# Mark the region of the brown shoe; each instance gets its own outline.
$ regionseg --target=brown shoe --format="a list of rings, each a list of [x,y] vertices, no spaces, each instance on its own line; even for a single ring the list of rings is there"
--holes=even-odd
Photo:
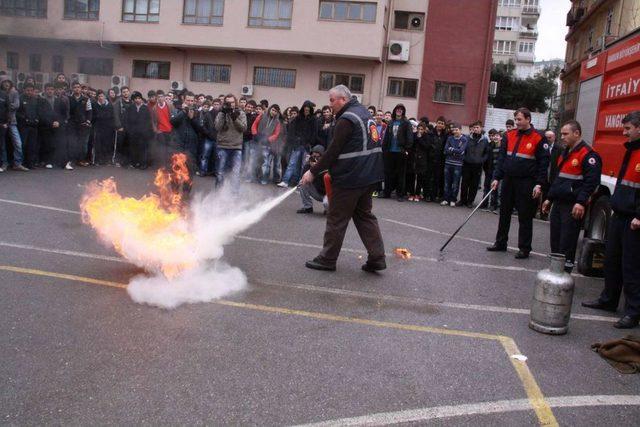
[[[14,165],[12,168],[12,170],[19,171],[28,171],[30,170],[21,164],[19,165]]]

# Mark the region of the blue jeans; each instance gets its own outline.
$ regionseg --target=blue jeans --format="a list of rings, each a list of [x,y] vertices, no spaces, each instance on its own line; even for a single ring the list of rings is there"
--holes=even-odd
[[[213,153],[216,151],[216,141],[206,138],[204,141],[201,153],[200,152],[199,166],[200,172],[203,176],[214,172],[215,166],[215,160],[211,163]]]
[[[281,157],[279,153],[275,153],[272,151],[270,146],[263,146],[262,149],[263,160],[262,171],[262,175],[261,184],[268,184],[269,180],[273,168],[273,182],[278,182],[281,175]]]
[[[300,147],[293,149],[290,155],[288,164],[284,175],[282,181],[289,185],[297,185],[297,184],[301,177],[301,172],[303,164],[305,154],[306,154],[304,147],[300,146]]]
[[[459,189],[462,172],[462,166],[451,165],[449,164],[445,164],[444,179],[445,184],[444,193],[444,200],[448,202],[456,202]]]
[[[253,140],[252,140],[247,143],[244,161],[244,178],[249,181],[253,182],[257,182],[257,168],[259,159],[261,152],[261,148],[259,143]]]
[[[23,160],[22,141],[19,131],[16,124],[11,124],[4,130],[9,134],[13,147],[13,162],[14,166],[18,166],[22,164]],[[8,163],[5,141],[5,137],[0,140],[0,159],[1,165],[7,165]],[[2,134],[4,137],[4,132]]]
[[[230,178],[233,189],[236,192],[239,188],[239,184],[242,161],[242,150],[236,149],[231,149],[217,148],[217,161],[216,165],[217,177],[217,186],[221,186],[224,183],[227,170],[231,172]]]

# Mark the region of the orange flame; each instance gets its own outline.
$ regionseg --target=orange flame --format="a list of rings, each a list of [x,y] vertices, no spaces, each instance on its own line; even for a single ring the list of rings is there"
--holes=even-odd
[[[394,250],[394,254],[399,258],[407,260],[412,258],[412,254],[408,249],[404,248],[395,248]]]
[[[84,222],[91,225],[103,240],[112,245],[118,253],[136,264],[153,271],[160,271],[168,278],[173,278],[181,272],[196,265],[197,261],[194,250],[195,246],[195,238],[188,227],[185,199],[191,188],[186,155],[176,153],[172,158],[171,172],[159,168],[154,182],[160,195],[148,194],[139,199],[122,197],[118,192],[115,180],[110,178],[101,182],[94,181],[89,184],[80,204]]]

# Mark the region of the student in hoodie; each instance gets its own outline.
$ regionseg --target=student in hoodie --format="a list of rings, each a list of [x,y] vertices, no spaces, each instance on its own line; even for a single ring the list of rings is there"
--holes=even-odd
[[[432,148],[429,137],[426,123],[421,121],[417,127],[414,143],[415,158],[414,163],[416,178],[416,183],[414,201],[418,201],[429,198],[429,187],[428,172],[431,168]]]
[[[408,150],[412,147],[413,141],[413,135],[411,123],[406,117],[406,109],[403,104],[398,104],[393,111],[393,117],[387,128],[383,143],[383,150],[385,181],[383,197],[388,199],[394,189],[396,192],[397,201],[405,201],[405,195],[406,171],[407,164]]]
[[[11,80],[3,80],[0,84],[0,97],[6,100],[7,109],[6,124],[5,130],[9,135],[13,148],[13,170],[28,171],[29,169],[22,165],[23,159],[23,150],[22,141],[18,129],[16,117],[16,112],[20,106],[20,96],[17,90],[15,89]],[[3,170],[7,169],[8,163],[7,154],[4,143],[2,143],[0,165]]]
[[[279,146],[278,142],[282,126],[280,118],[280,108],[278,104],[274,104],[269,107],[267,112],[261,114],[254,120],[251,131],[253,135],[253,139],[261,148],[263,158],[261,184],[266,185],[271,175],[272,168],[277,168],[280,161],[279,156]],[[279,173],[276,169],[273,175],[278,177]]]
[[[136,168],[145,169],[148,167],[148,152],[150,143],[154,135],[150,111],[145,104],[141,93],[136,91],[130,96],[134,104],[129,107],[126,113],[125,125],[130,138],[130,157],[132,166]]]
[[[97,100],[94,106],[94,111],[92,119],[94,139],[94,151],[96,165],[106,165],[110,163],[113,157],[115,131],[114,118],[114,112],[113,105],[109,102],[105,93],[101,89],[97,93]]]
[[[317,135],[317,128],[318,122],[315,117],[313,104],[309,101],[305,101],[302,106],[298,115],[290,123],[287,135],[287,146],[290,153],[289,160],[283,179],[278,185],[280,187],[294,186],[298,183],[305,160],[306,155],[310,152],[311,145],[315,143]]]
[[[482,129],[482,121],[476,121],[471,126],[471,133],[467,139],[468,143],[464,158],[462,173],[462,180],[460,200],[459,205],[463,205],[471,208],[475,200],[481,180],[483,166],[491,156],[491,149],[490,144]]]
[[[462,133],[460,125],[456,123],[451,123],[451,129],[452,135],[449,136],[446,142],[444,150],[445,155],[444,192],[444,199],[441,203],[442,206],[450,205],[451,207],[455,206],[459,189],[465,152],[467,147],[467,139]]]

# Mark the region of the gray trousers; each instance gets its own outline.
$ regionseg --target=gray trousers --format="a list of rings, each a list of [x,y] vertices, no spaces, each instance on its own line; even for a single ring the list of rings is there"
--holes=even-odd
[[[328,197],[320,194],[313,184],[308,184],[300,187],[300,195],[302,200],[303,208],[307,209],[313,207],[313,200],[323,203],[324,209],[327,210],[328,208]]]

